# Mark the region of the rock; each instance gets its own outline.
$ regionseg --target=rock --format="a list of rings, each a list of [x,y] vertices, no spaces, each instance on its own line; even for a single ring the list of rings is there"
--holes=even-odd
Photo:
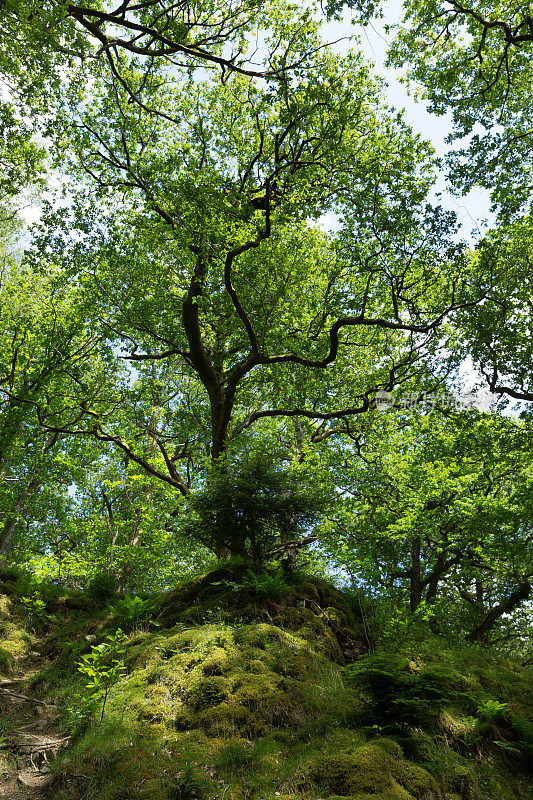
[[[19,783],[28,788],[41,788],[51,781],[51,776],[45,775],[41,775],[40,773],[32,771],[28,771],[24,772],[18,772],[17,779]]]

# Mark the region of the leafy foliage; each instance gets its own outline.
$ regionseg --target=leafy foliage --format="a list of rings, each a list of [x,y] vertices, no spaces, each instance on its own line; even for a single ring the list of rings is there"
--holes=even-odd
[[[98,645],[91,646],[91,652],[83,656],[77,664],[78,672],[86,677],[88,681],[85,686],[85,690],[83,702],[86,710],[91,713],[100,705],[100,723],[104,716],[108,695],[111,688],[124,674],[125,665],[124,660],[120,658],[125,652],[124,645],[128,638],[119,628],[115,634],[108,635],[106,641]]]
[[[91,579],[87,587],[87,594],[93,599],[99,602],[105,602],[116,596],[117,590],[117,580],[115,576],[107,572],[103,572],[96,575]]]
[[[272,459],[272,454],[260,451],[251,454],[242,465],[223,462],[214,464],[209,473],[204,487],[196,492],[188,507],[189,516],[185,529],[190,536],[197,539],[220,555],[224,554],[251,558],[257,568],[276,546],[288,542],[309,530],[325,506],[327,498],[320,486],[311,482],[309,474],[300,469],[286,470]]]
[[[127,595],[118,599],[110,608],[120,628],[129,631],[135,631],[137,627],[147,621],[154,606],[154,601],[151,599],[143,599],[138,596],[129,596]]]
[[[356,48],[341,53],[325,41],[318,7],[271,0],[90,3],[11,0],[0,5],[0,476],[0,668],[8,674],[23,666],[37,634],[48,664],[33,682],[59,703],[74,696],[83,723],[67,760],[58,764],[53,791],[66,798],[228,798],[373,797],[380,800],[514,800],[525,797],[524,768],[532,743],[527,674],[492,658],[495,651],[531,665],[532,491],[530,407],[502,416],[506,399],[532,402],[531,53],[533,26],[527,6],[447,0],[409,0],[388,58],[423,88],[432,112],[452,115],[455,145],[445,157],[454,189],[489,188],[500,222],[471,247],[459,239],[456,216],[439,205],[434,183],[443,166],[402,115],[383,102],[383,86]],[[471,363],[499,402],[483,413],[439,405],[434,395],[459,391],[459,375]],[[381,10],[378,2],[327,0],[322,11],[339,21],[347,5],[364,26]],[[15,211],[44,186],[39,223],[25,227]],[[318,572],[351,587],[349,596],[317,577]]]
[[[457,677],[452,671],[442,667],[436,668],[428,667],[418,670],[411,667],[406,659],[379,653],[348,667],[349,679],[352,685],[367,692],[370,698],[370,703],[365,721],[381,730],[387,735],[391,733],[405,733],[408,728],[419,726],[427,728],[435,724],[443,708],[454,701],[456,695]]]

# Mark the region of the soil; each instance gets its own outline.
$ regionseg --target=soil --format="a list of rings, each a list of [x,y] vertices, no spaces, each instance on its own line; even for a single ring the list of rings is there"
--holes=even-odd
[[[0,713],[6,724],[6,731],[0,738],[0,800],[44,800],[43,791],[50,781],[50,764],[69,739],[57,731],[58,708],[38,698],[31,696],[25,691],[24,686],[40,664],[37,664],[38,654],[34,652],[31,664],[20,664],[17,677],[0,679]]]

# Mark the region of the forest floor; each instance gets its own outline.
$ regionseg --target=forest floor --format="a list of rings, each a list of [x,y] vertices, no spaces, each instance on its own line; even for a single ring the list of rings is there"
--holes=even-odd
[[[0,737],[0,752],[2,756],[0,768],[0,800],[41,800],[43,790],[50,781],[48,762],[56,757],[59,750],[69,739],[56,731],[57,707],[26,693],[24,687],[34,674],[36,669],[42,666],[40,654],[34,651],[30,656],[31,662],[26,659],[20,665],[15,677],[0,679],[0,696],[6,733]]]
[[[78,593],[33,592],[33,607],[15,586],[5,583],[9,596],[0,594],[0,800],[304,800],[533,800],[533,687],[530,670],[475,645],[457,644],[420,627],[379,649],[368,634],[359,602],[320,578],[301,573],[285,583],[277,573],[252,576],[227,563],[159,595],[142,623],[125,615],[126,601],[97,601]],[[92,710],[84,707],[88,679],[80,667],[88,657],[99,675],[116,666],[114,682]]]

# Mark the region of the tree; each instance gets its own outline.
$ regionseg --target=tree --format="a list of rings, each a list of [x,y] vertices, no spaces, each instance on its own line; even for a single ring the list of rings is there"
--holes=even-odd
[[[530,262],[531,244],[533,240],[532,220],[530,216],[525,216],[507,225],[502,225],[487,234],[478,246],[478,258],[489,259],[497,265],[498,280],[487,294],[486,302],[458,316],[457,323],[462,338],[464,355],[472,358],[476,367],[484,377],[491,391],[503,398],[531,402],[533,398],[533,388],[531,381],[533,361],[531,319],[533,310],[531,301],[533,275]]]
[[[14,534],[24,521],[43,486],[61,473],[65,491],[72,479],[72,474],[62,466],[53,467],[55,455],[63,447],[60,432],[46,431],[38,422],[38,408],[45,398],[49,407],[62,408],[63,399],[62,384],[66,379],[83,390],[85,398],[90,384],[99,393],[103,384],[113,381],[113,359],[91,327],[77,286],[64,278],[60,271],[53,267],[36,271],[13,256],[5,259],[1,277],[0,294],[0,314],[2,325],[0,340],[0,470],[2,494],[2,528],[0,534],[0,553],[5,556],[12,546]]]
[[[36,4],[26,0],[18,0],[3,9],[2,36],[17,59],[16,66],[24,76],[26,68],[31,73],[44,74],[46,70],[52,71],[61,60],[100,61],[126,88],[128,80],[121,70],[121,57],[126,56],[145,61],[149,68],[162,60],[170,70],[196,66],[209,67],[255,75],[269,74],[272,70],[259,71],[253,67],[254,52],[250,47],[250,36],[259,27],[267,28],[276,7],[267,3],[232,2],[223,4],[182,2],[178,4],[153,0],[141,4],[128,0],[115,7],[109,5],[72,3],[60,5],[50,2]],[[130,98],[142,105],[141,95],[131,89]],[[6,68],[13,72],[13,63]],[[303,20],[310,15],[304,12]]]
[[[431,151],[402,122],[379,108],[378,90],[355,54],[341,61],[323,48],[313,21],[276,13],[265,46],[269,59],[287,58],[301,65],[274,83],[235,73],[200,83],[186,74],[167,75],[158,61],[149,72],[120,55],[129,81],[151,96],[149,106],[134,104],[120,80],[96,69],[95,85],[73,132],[69,171],[78,182],[73,208],[64,225],[77,231],[76,239],[65,230],[54,240],[59,221],[51,214],[41,253],[61,260],[82,281],[109,342],[146,380],[146,394],[122,389],[121,414],[127,407],[140,436],[126,442],[112,416],[105,418],[102,404],[82,403],[91,424],[75,428],[71,419],[42,404],[39,419],[49,430],[85,432],[112,443],[152,474],[189,496],[192,478],[177,465],[197,463],[207,447],[213,459],[223,458],[228,446],[264,419],[304,418],[342,433],[349,418],[369,411],[376,391],[418,378],[424,372],[423,357],[442,346],[441,325],[453,310],[479,301],[486,291],[486,275],[473,275],[464,249],[449,240],[455,221],[424,200],[432,179]],[[313,222],[329,211],[339,216],[339,233],[324,234]],[[157,399],[150,398],[151,364],[162,364],[165,375]],[[155,428],[151,408],[159,408]]]
[[[283,556],[283,549],[280,544],[298,549],[298,537],[308,534],[303,543],[311,540],[309,533],[323,511],[328,500],[315,475],[314,481],[308,470],[292,463],[292,469],[286,469],[282,458],[270,448],[266,450],[256,449],[233,465],[226,460],[222,466],[216,462],[210,469],[204,487],[196,492],[186,511],[188,518],[183,529],[191,538],[199,540],[220,556],[238,556],[252,561],[256,570],[270,557]]]
[[[492,264],[472,258],[454,239],[455,219],[427,202],[435,165],[431,149],[379,101],[380,88],[355,53],[340,60],[321,41],[317,23],[308,12],[283,6],[201,8],[192,15],[189,7],[123,5],[114,11],[71,5],[61,9],[15,3],[5,10],[6,30],[21,24],[30,58],[20,69],[7,66],[21,101],[38,107],[52,141],[56,165],[68,173],[70,197],[62,208],[48,208],[32,264],[61,263],[62,277],[76,288],[76,309],[86,309],[95,350],[81,350],[74,369],[69,336],[54,350],[64,360],[53,363],[53,385],[41,385],[31,398],[23,381],[9,389],[9,402],[34,408],[41,427],[53,436],[89,437],[118,448],[126,459],[188,499],[217,473],[206,467],[205,453],[218,465],[243,452],[254,433],[278,422],[289,432],[294,422],[301,459],[303,437],[317,443],[339,436],[353,437],[354,419],[370,411],[377,391],[402,386],[420,390],[444,381],[452,366],[450,319],[483,300],[493,285]],[[56,105],[45,111],[42,98],[24,88],[25,71],[33,70]],[[250,30],[261,30],[260,67],[250,68]],[[328,213],[336,216],[335,230],[325,233],[316,223]],[[35,60],[38,47],[45,52],[42,66]],[[114,379],[100,379],[105,365]]]
[[[432,111],[440,115],[451,112],[454,125],[453,140],[468,137],[466,144],[449,153],[452,179],[460,190],[466,191],[479,184],[490,191],[494,204],[506,218],[530,206],[532,164],[531,115],[531,58],[533,47],[533,21],[528,4],[503,5],[497,2],[462,2],[458,0],[408,0],[402,25],[390,53],[391,64],[403,67],[407,62],[410,79],[423,86]]]
[[[324,540],[328,549],[353,576],[379,592],[406,602],[412,612],[432,606],[438,624],[452,618],[470,640],[485,639],[498,623],[530,597],[533,566],[530,555],[533,532],[530,525],[531,501],[530,457],[531,431],[527,424],[470,411],[439,419],[434,412],[412,415],[399,430],[395,424],[379,446],[374,440],[368,461],[347,462],[342,483],[347,498],[330,517]]]

